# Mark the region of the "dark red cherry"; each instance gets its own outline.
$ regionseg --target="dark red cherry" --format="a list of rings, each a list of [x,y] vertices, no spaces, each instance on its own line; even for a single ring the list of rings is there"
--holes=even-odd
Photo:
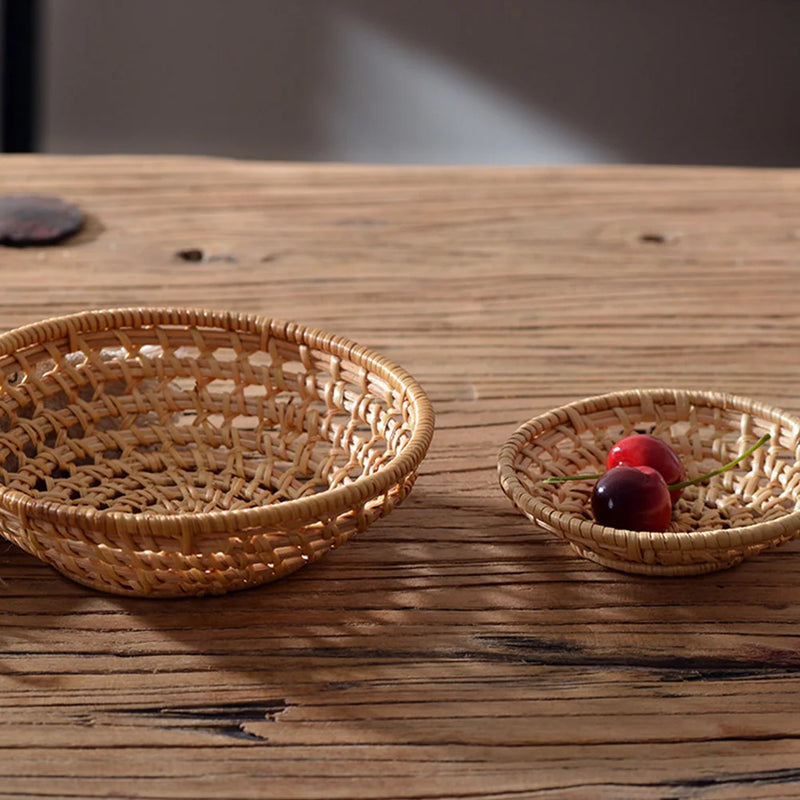
[[[591,498],[591,507],[595,520],[600,524],[616,528],[638,531],[664,531],[669,526],[672,512],[672,502],[667,484],[660,472],[648,466],[635,467],[622,465],[613,467],[601,476],[595,484]]]
[[[683,464],[675,452],[659,438],[646,434],[632,434],[618,441],[611,449],[607,457],[606,468],[609,470],[617,466],[627,466],[636,467],[647,466],[659,471],[668,486],[680,483],[685,480],[685,472]],[[681,490],[677,489],[670,492],[673,505],[680,498]]]

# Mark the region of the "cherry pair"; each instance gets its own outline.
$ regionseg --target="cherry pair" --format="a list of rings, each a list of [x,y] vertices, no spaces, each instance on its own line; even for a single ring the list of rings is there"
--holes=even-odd
[[[734,467],[771,438],[767,433],[737,458],[718,468],[690,480],[686,480],[684,467],[676,453],[663,441],[649,434],[633,434],[623,438],[614,445],[608,454],[605,474],[579,475],[547,478],[544,483],[557,483],[569,480],[598,479],[591,496],[591,508],[596,521],[610,527],[638,531],[664,531],[669,526],[673,507],[680,497],[683,488],[699,483]]]
[[[592,512],[597,522],[613,527],[639,531],[664,531],[669,526],[673,506],[680,497],[685,474],[684,467],[676,453],[660,439],[648,434],[632,434],[617,442],[608,453],[605,473],[600,477],[594,487],[591,498]]]

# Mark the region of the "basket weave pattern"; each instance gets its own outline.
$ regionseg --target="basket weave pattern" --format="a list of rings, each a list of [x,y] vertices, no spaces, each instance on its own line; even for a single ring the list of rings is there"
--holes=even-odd
[[[634,573],[672,575],[705,573],[733,565],[763,549],[792,539],[800,530],[800,421],[780,411],[746,399],[717,393],[668,390],[645,390],[610,394],[583,400],[534,418],[520,427],[501,449],[498,465],[501,486],[517,508],[536,524],[565,538],[580,555],[610,567]],[[684,490],[674,510],[671,525],[666,532],[632,532],[605,527],[593,522],[589,503],[594,480],[542,484],[546,477],[604,472],[607,453],[618,439],[633,432],[651,433],[671,445],[681,458],[688,477],[700,476],[734,459],[767,432],[772,439],[736,468]]]
[[[81,583],[114,593],[144,595],[220,594],[277,579],[320,557],[393,509],[410,492],[433,433],[433,413],[421,388],[408,374],[382,357],[347,340],[297,325],[230,313],[166,309],[127,309],[79,314],[38,323],[0,336],[0,531],[12,541]]]

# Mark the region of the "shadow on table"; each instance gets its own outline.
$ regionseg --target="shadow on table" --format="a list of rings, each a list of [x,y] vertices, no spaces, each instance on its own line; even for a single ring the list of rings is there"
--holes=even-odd
[[[786,638],[800,620],[800,592],[795,581],[800,545],[793,543],[754,558],[735,568],[704,576],[684,578],[637,577],[608,570],[573,555],[566,545],[549,534],[535,531],[499,497],[478,495],[447,498],[420,487],[401,509],[320,562],[276,583],[220,597],[162,601],[117,598],[109,601],[143,629],[152,630],[178,650],[231,670],[259,675],[271,683],[278,668],[284,676],[300,670],[306,679],[340,680],[351,664],[442,662],[504,662],[556,667],[569,665],[635,667],[676,673],[726,669],[743,671],[800,666],[800,639]],[[432,509],[449,508],[446,526],[432,523]]]
[[[9,549],[2,572],[0,630],[5,654],[3,671],[34,680],[22,654],[54,654],[64,662],[62,672],[85,667],[76,660],[87,656],[141,661],[137,669],[174,669],[192,675],[214,670],[250,685],[348,685],[356,674],[403,672],[447,663],[454,674],[478,667],[489,671],[512,665],[531,670],[532,679],[541,668],[638,669],[670,679],[727,671],[733,674],[800,667],[800,639],[794,633],[800,620],[800,589],[795,585],[800,546],[796,542],[765,553],[733,569],[691,578],[648,578],[616,573],[574,556],[563,542],[530,526],[499,497],[481,495],[447,497],[420,487],[399,510],[321,561],[275,583],[218,597],[159,600],[108,596],[77,586],[15,548]],[[432,509],[448,509],[445,525],[435,521]]]
[[[402,508],[325,559],[271,585],[218,597],[166,600],[113,597],[76,586],[14,547],[0,563],[0,683],[9,687],[9,698],[20,704],[31,691],[51,703],[50,717],[100,741],[109,730],[121,741],[138,741],[141,735],[183,742],[308,746],[334,765],[341,746],[350,748],[340,768],[343,774],[353,753],[372,759],[375,744],[392,748],[387,764],[420,746],[425,758],[453,764],[509,762],[534,764],[542,744],[557,748],[590,743],[625,744],[634,726],[641,741],[664,739],[663,713],[682,737],[702,723],[705,698],[757,691],[763,680],[794,676],[800,666],[796,570],[800,549],[794,543],[728,571],[691,579],[640,578],[610,571],[573,556],[563,542],[534,529],[495,494],[445,495],[420,487]],[[610,708],[617,708],[615,728],[606,721]]]

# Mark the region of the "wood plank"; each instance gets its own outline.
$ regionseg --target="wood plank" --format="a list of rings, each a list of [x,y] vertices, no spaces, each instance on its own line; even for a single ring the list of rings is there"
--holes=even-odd
[[[415,490],[402,507],[323,561],[271,586],[219,598],[160,601],[108,597],[75,585],[9,544],[0,548],[0,788],[0,797],[247,798],[629,798],[792,798],[800,794],[798,699],[800,692],[800,546],[796,541],[725,572],[694,578],[642,578],[610,572],[574,556],[569,548],[515,513],[497,486],[495,459],[500,444],[525,418],[582,396],[637,386],[697,387],[744,394],[798,413],[800,171],[646,167],[440,168],[272,164],[194,158],[1,156],[0,191],[54,193],[81,204],[91,217],[84,233],[49,249],[0,249],[0,329],[86,308],[168,304],[227,308],[292,319],[352,337],[401,363],[426,386],[437,411],[437,434]],[[203,261],[184,261],[179,251],[202,249]]]

